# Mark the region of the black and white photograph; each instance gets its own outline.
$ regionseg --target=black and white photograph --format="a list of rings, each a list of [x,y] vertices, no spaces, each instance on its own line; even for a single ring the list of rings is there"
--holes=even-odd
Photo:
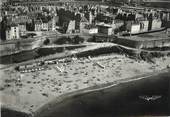
[[[170,117],[170,0],[0,0],[0,117],[123,117]]]

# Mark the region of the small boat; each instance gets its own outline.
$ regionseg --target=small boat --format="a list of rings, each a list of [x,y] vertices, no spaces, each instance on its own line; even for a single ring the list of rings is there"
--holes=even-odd
[[[154,101],[161,98],[163,96],[155,95],[151,96],[143,95],[144,96],[139,96],[139,98],[147,101]]]

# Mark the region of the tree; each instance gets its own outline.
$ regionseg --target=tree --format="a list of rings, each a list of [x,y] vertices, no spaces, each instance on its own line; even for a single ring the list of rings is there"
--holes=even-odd
[[[50,42],[51,41],[47,38],[48,39],[45,39],[43,43],[44,45],[48,45]]]
[[[84,42],[84,38],[81,37],[77,35],[77,36],[74,37],[72,41],[74,45],[75,44],[79,44]]]
[[[15,45],[15,48],[18,50],[20,50],[21,44],[20,40],[19,42],[18,40]]]
[[[71,43],[70,39],[71,40],[69,37],[64,36],[60,38],[53,43],[58,44],[67,44]]]
[[[35,29],[35,23],[33,19],[31,22],[27,22],[26,25],[26,29],[29,31],[34,31]]]
[[[97,38],[96,35],[93,35],[92,38],[90,38],[86,41],[91,42],[96,42],[97,41],[96,38]]]
[[[6,32],[4,31],[6,31],[8,26],[7,25],[7,19],[8,18],[4,17],[1,22],[0,25],[0,37],[2,40],[6,40]]]
[[[92,42],[96,42],[96,37],[97,36],[93,35],[92,40]]]

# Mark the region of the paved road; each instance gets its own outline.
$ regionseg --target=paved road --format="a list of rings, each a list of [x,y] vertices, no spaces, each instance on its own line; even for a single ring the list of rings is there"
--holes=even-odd
[[[44,35],[31,38],[24,39],[20,39],[12,40],[4,41],[0,42],[0,45],[10,44],[17,43],[19,41],[23,43],[29,43],[34,41],[41,40],[48,38],[64,37],[73,36],[79,35],[80,36],[86,37],[87,36],[91,36],[87,34],[73,33],[75,34],[51,34],[47,35],[49,34]]]

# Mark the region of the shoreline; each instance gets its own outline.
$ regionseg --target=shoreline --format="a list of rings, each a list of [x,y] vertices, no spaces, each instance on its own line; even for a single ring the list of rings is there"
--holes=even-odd
[[[45,110],[49,109],[53,104],[59,103],[63,103],[63,101],[68,100],[73,97],[75,96],[79,96],[88,94],[89,93],[101,91],[107,89],[109,89],[121,84],[129,83],[134,81],[138,81],[141,80],[146,79],[151,76],[154,76],[160,74],[165,73],[170,71],[170,69],[166,68],[164,69],[162,69],[162,70],[150,73],[142,74],[138,76],[133,77],[124,79],[120,79],[110,83],[97,85],[96,86],[88,87],[84,89],[80,89],[76,91],[66,93],[56,97],[48,102],[44,105],[41,105],[37,110],[32,112],[31,111],[23,110],[18,109],[20,108],[14,107],[10,107],[6,105],[1,104],[1,109],[6,109],[10,112],[16,112],[20,114],[24,114],[24,117],[36,117],[37,115]]]
[[[75,96],[85,95],[89,93],[100,91],[107,89],[109,89],[121,84],[128,83],[135,81],[137,81],[145,79],[149,77],[154,76],[159,74],[164,73],[169,71],[169,69],[163,69],[158,72],[149,73],[141,75],[138,76],[125,79],[121,79],[111,83],[103,84],[95,86],[90,87],[83,89],[82,89],[75,91],[64,94],[59,96],[54,99],[53,99],[46,104],[42,106],[32,114],[36,117],[37,115],[45,110],[49,109],[51,105],[52,106],[54,104],[58,103],[62,103],[62,102],[71,98]]]

